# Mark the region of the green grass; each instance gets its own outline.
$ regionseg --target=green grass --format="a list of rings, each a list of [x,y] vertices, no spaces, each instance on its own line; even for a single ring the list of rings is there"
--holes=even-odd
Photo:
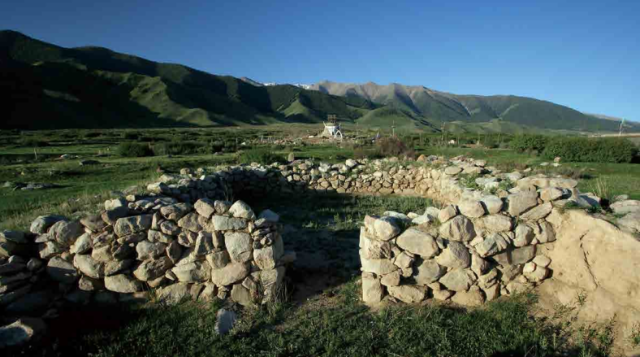
[[[65,318],[82,315],[92,318],[74,322],[65,329],[52,330],[58,339],[55,350],[50,346],[34,351],[39,356],[62,355],[91,355],[97,357],[120,356],[367,356],[560,356],[607,356],[611,347],[611,333],[606,326],[592,327],[586,330],[563,323],[561,318],[553,319],[535,318],[531,315],[536,297],[522,295],[490,303],[484,307],[469,312],[441,305],[410,306],[402,305],[388,307],[372,312],[360,302],[360,291],[358,282],[352,281],[333,289],[328,293],[314,297],[299,305],[285,302],[255,309],[246,309],[240,312],[240,320],[229,335],[221,337],[214,334],[215,314],[221,304],[217,302],[204,306],[187,302],[175,306],[151,305],[140,308],[96,311],[77,311],[69,315],[65,315],[52,322],[52,326],[64,326]]]

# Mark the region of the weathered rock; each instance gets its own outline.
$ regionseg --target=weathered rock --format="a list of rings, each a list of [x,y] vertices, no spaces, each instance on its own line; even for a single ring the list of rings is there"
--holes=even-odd
[[[152,215],[141,215],[131,217],[121,218],[117,220],[114,226],[114,232],[120,237],[121,237],[144,231],[150,229],[152,221]]]
[[[423,260],[420,264],[416,266],[413,277],[418,285],[426,285],[432,283],[436,281],[446,273],[446,269],[440,266],[435,260],[431,259],[429,260]]]
[[[261,303],[273,302],[280,296],[283,294],[282,288],[282,284],[285,273],[285,268],[281,266],[274,269],[258,271],[251,273],[252,280],[256,282],[262,289],[263,298]]]
[[[513,242],[515,247],[522,247],[530,244],[535,236],[533,229],[529,226],[524,224],[518,224],[515,231],[515,238]]]
[[[398,286],[391,286],[387,287],[389,294],[393,297],[403,302],[408,303],[416,303],[421,301],[425,299],[426,295],[425,289],[416,286],[410,285],[402,285]]]
[[[273,246],[269,246],[253,250],[253,260],[258,267],[262,270],[266,270],[275,268],[277,264],[277,259],[275,246],[271,245]]]
[[[44,216],[40,216],[35,219],[31,224],[30,228],[30,232],[36,234],[42,234],[46,232],[52,225],[59,221],[67,219],[63,216],[55,215],[48,215]]]
[[[28,243],[28,241],[25,236],[24,232],[19,231],[3,230],[4,231],[0,231],[0,241],[4,240],[19,244],[24,244]]]
[[[391,273],[384,276],[380,279],[381,284],[385,286],[396,286],[400,285],[402,274],[400,270]]]
[[[209,218],[215,213],[214,201],[210,199],[206,198],[201,198],[195,203],[194,207],[198,214],[204,217]]]
[[[361,267],[362,271],[367,272],[373,273],[377,275],[383,275],[388,274],[399,269],[391,261],[387,259],[368,259],[363,256],[362,250],[360,250]]]
[[[214,202],[214,207],[216,211],[216,214],[221,215],[226,214],[229,210],[232,205],[232,202],[221,200],[217,200],[215,201]]]
[[[119,275],[107,276],[104,279],[105,287],[106,289],[114,292],[126,294],[129,293],[134,293],[143,291],[143,285],[141,281],[136,280],[130,276],[123,274],[117,274]]]
[[[536,235],[536,240],[537,238],[538,242],[543,243],[552,242],[556,240],[556,237],[555,232],[552,226],[549,222],[545,221],[540,221],[539,223],[540,229],[540,233]]]
[[[493,215],[489,215],[482,218],[482,222],[484,226],[487,231],[496,232],[506,232],[511,230],[513,225],[512,220],[510,217],[500,214],[495,214]]]
[[[156,290],[156,296],[158,300],[166,304],[170,305],[174,305],[179,303],[182,301],[191,299],[190,289],[189,284],[183,282],[179,282],[181,283],[172,284],[162,288]]]
[[[70,253],[75,254],[84,254],[88,252],[92,247],[92,244],[93,240],[90,234],[88,233],[84,233],[79,237],[71,247],[70,249]]]
[[[42,337],[46,331],[46,325],[43,320],[36,318],[28,318],[24,317],[6,326],[0,327],[0,348],[14,347],[24,345],[30,342],[33,342]]]
[[[242,280],[249,275],[250,270],[247,264],[241,263],[233,262],[220,269],[215,269],[211,271],[211,278],[212,282],[218,286],[225,286],[230,285]]]
[[[63,246],[67,247],[72,245],[75,241],[83,232],[83,228],[79,221],[59,221],[53,224],[49,230],[49,234],[53,236],[56,241]]]
[[[452,301],[457,304],[470,307],[479,306],[483,304],[485,300],[484,294],[480,288],[476,286],[472,286],[468,291],[462,291],[456,292],[456,294],[452,297]]]
[[[536,245],[530,245],[519,248],[509,248],[503,252],[498,254],[493,255],[492,258],[494,260],[499,264],[504,266],[507,265],[515,265],[524,264],[528,262],[535,257],[536,251]]]
[[[156,260],[147,260],[143,262],[134,270],[133,274],[138,280],[147,281],[153,280],[158,278],[164,276],[165,272],[173,266],[173,262],[167,257],[162,257]]]
[[[466,269],[455,269],[450,271],[438,281],[448,289],[458,292],[463,291],[467,291],[472,284],[476,281],[476,277],[474,273],[470,270]]]
[[[119,207],[117,208],[105,211],[101,214],[101,217],[104,222],[108,224],[114,224],[118,221],[116,220],[127,217],[129,214],[129,209],[126,207]]]
[[[80,222],[86,229],[88,229],[93,232],[98,232],[103,230],[107,225],[100,215],[91,215],[81,219]]]
[[[150,242],[145,240],[141,242],[136,245],[137,260],[155,259],[165,254],[165,252],[167,245],[159,242],[155,243]]]
[[[402,232],[394,218],[389,217],[365,216],[365,226],[372,236],[380,240],[387,241],[395,237]]]
[[[503,203],[502,199],[497,196],[493,195],[489,195],[481,198],[481,202],[485,207],[487,212],[491,215],[499,213],[502,209],[503,207]]]
[[[188,230],[194,232],[201,232],[204,228],[199,219],[201,217],[196,213],[189,213],[184,216],[178,220],[178,225],[180,228]]]
[[[166,249],[166,253],[167,255],[171,260],[174,264],[181,258],[182,254],[182,248],[178,242],[174,241],[167,245]]]
[[[78,282],[78,286],[79,290],[86,291],[94,291],[102,289],[104,289],[104,285],[102,280],[96,279],[89,277],[85,276],[81,276],[81,277]]]
[[[225,246],[227,250],[232,261],[237,262],[246,262],[250,260],[252,255],[252,240],[250,235],[246,233],[234,232],[227,232],[224,236]]]
[[[472,222],[467,218],[463,216],[457,216],[443,224],[440,228],[439,231],[443,238],[444,238],[456,241],[468,242],[472,240],[476,235],[476,233]]]
[[[397,238],[396,243],[399,247],[413,254],[419,255],[426,259],[433,257],[439,252],[439,248],[432,236],[415,228],[408,229]]]
[[[175,267],[171,270],[175,275],[179,281],[192,283],[195,282],[204,282],[210,279],[211,275],[211,268],[207,262],[193,262],[183,265],[179,265]]]
[[[192,208],[188,203],[179,203],[173,205],[165,206],[160,209],[161,214],[167,219],[175,221],[179,220],[188,213],[191,212]]]
[[[181,230],[179,226],[175,223],[172,221],[167,220],[159,224],[159,229],[160,227],[161,232],[167,235],[175,236],[179,234],[180,234]]]
[[[466,268],[470,266],[471,262],[471,257],[468,248],[462,244],[454,241],[450,241],[447,246],[442,252],[442,253],[435,258],[436,262],[441,265],[450,268]]]
[[[195,244],[194,251],[195,256],[203,256],[208,254],[214,250],[215,248],[213,241],[213,237],[212,233],[201,231],[198,234]]]
[[[233,328],[235,324],[237,318],[235,312],[228,310],[224,309],[220,309],[217,313],[217,320],[214,329],[215,333],[221,336],[228,334]]]
[[[251,292],[240,284],[234,284],[231,290],[231,299],[235,302],[243,306],[250,306],[254,304],[254,301]]]
[[[459,174],[463,170],[461,167],[455,166],[450,166],[446,168],[445,167],[444,173],[451,176]]]
[[[475,246],[476,251],[481,257],[485,257],[493,255],[505,250],[509,245],[509,240],[500,233],[495,233],[484,239],[481,243]]]
[[[547,187],[540,190],[540,198],[544,201],[546,202],[555,201],[563,197],[563,192],[562,190],[555,187]]]
[[[219,269],[223,268],[230,262],[230,258],[227,252],[228,251],[220,251],[218,252],[213,252],[207,255],[206,258],[207,262],[210,264],[213,269]]]
[[[446,222],[450,219],[456,216],[458,213],[457,207],[453,205],[448,205],[439,211],[438,218],[438,219],[441,223],[445,223]]]
[[[57,281],[61,283],[71,284],[78,278],[78,274],[76,270],[72,264],[66,261],[59,257],[54,257],[50,259],[47,265],[47,272],[50,277]]]
[[[521,215],[521,218],[525,220],[536,221],[544,218],[550,214],[553,208],[552,204],[548,201],[547,203],[537,206]]]
[[[461,214],[468,217],[473,218],[477,218],[483,216],[485,213],[484,207],[479,200],[470,200],[466,199],[468,200],[463,200],[458,203],[458,208]]]
[[[120,272],[129,268],[133,265],[134,261],[132,260],[124,260],[120,261],[112,261],[104,263],[104,274],[105,276],[109,276],[114,275]]]
[[[219,231],[234,230],[238,230],[246,228],[247,224],[245,220],[240,218],[232,218],[224,216],[214,215],[212,218],[212,222],[215,230]]]
[[[85,275],[97,279],[102,278],[104,274],[104,264],[94,259],[93,259],[91,255],[84,255],[78,254],[74,256],[73,264],[76,268]]]
[[[515,217],[520,215],[525,212],[531,208],[536,206],[538,197],[537,192],[525,191],[511,194],[507,197],[508,205],[508,211],[510,215]]]
[[[232,217],[238,218],[251,219],[255,219],[256,217],[250,206],[244,202],[240,200],[238,200],[230,207],[228,212],[234,216]]]
[[[611,210],[616,214],[626,214],[631,213],[640,212],[640,200],[623,200],[621,201],[617,201],[610,205]]]
[[[272,211],[268,209],[266,209],[259,214],[258,219],[264,219],[270,222],[272,222],[277,223],[279,220],[279,215]]]

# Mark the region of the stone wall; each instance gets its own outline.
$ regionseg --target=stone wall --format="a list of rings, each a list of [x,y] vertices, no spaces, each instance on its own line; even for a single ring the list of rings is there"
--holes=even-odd
[[[278,215],[268,210],[256,215],[246,203],[200,198],[192,204],[164,196],[132,196],[106,201],[104,211],[99,215],[89,216],[79,220],[71,220],[61,216],[41,216],[32,223],[29,232],[4,231],[0,237],[1,246],[0,253],[0,303],[6,314],[37,316],[62,299],[78,303],[110,303],[148,298],[151,291],[158,300],[174,303],[182,299],[209,300],[216,296],[222,299],[229,297],[235,302],[244,305],[270,301],[276,298],[284,276],[285,255]]]

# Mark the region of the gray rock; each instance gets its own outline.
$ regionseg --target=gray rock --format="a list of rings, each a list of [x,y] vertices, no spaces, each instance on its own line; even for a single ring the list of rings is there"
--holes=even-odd
[[[124,198],[120,197],[115,199],[107,200],[104,203],[104,209],[108,211],[111,210],[115,209],[119,207],[127,207],[127,202]]]
[[[463,291],[467,291],[472,284],[476,281],[476,277],[474,273],[470,270],[466,269],[455,269],[450,271],[438,281],[448,289],[458,292]]]
[[[536,253],[536,245],[530,245],[519,248],[509,248],[505,251],[501,253],[492,256],[492,259],[496,261],[499,264],[504,266],[507,265],[515,265],[524,264],[528,262],[534,258]]]
[[[196,261],[191,263],[176,266],[171,270],[175,275],[179,281],[184,282],[192,283],[197,282],[204,282],[210,279],[211,275],[211,268],[207,262],[200,262]]]
[[[234,230],[238,230],[246,228],[247,224],[245,220],[238,218],[232,218],[224,216],[214,215],[212,218],[212,222],[215,230],[219,231]]]
[[[61,283],[70,284],[74,282],[79,277],[78,273],[72,264],[66,261],[59,257],[54,257],[50,259],[47,265],[47,272],[50,277],[55,280]]]
[[[415,228],[408,229],[397,238],[396,243],[399,247],[411,253],[419,255],[426,259],[433,257],[439,252],[439,248],[432,236]]]
[[[145,240],[141,242],[136,245],[137,259],[140,260],[155,259],[163,255],[164,255],[167,245],[159,242],[153,243]]]
[[[88,229],[93,232],[98,232],[103,230],[107,225],[100,215],[91,215],[81,219],[80,222],[86,229]]]
[[[503,206],[503,200],[498,197],[494,195],[490,195],[482,197],[481,201],[484,206],[489,214],[496,214],[500,212],[502,210]]]
[[[485,257],[497,254],[507,249],[509,245],[509,240],[500,233],[495,233],[484,239],[481,243],[475,246],[476,251],[481,257]]]
[[[46,325],[43,320],[36,318],[26,318],[26,317],[18,320],[11,324],[0,327],[0,348],[17,347],[37,340],[43,336],[46,331]]]
[[[207,262],[210,264],[213,269],[219,269],[223,268],[230,262],[230,258],[227,252],[228,251],[220,251],[218,252],[213,252],[207,255],[206,258]]]
[[[216,334],[223,336],[229,333],[233,328],[237,319],[236,313],[232,311],[224,309],[220,309],[217,313],[217,320],[214,329]]]
[[[478,286],[473,286],[467,291],[460,291],[455,294],[451,299],[454,303],[465,306],[473,307],[482,305],[485,301],[485,297],[482,290]]]
[[[449,241],[448,245],[442,252],[442,253],[435,258],[437,263],[443,266],[450,268],[466,268],[470,266],[471,262],[471,257],[467,247],[460,243],[453,241]]]
[[[363,301],[368,304],[375,304],[380,302],[384,296],[384,289],[379,278],[375,277],[375,275],[371,273],[362,273],[362,283]]]
[[[135,260],[129,260],[115,261],[116,260],[104,263],[104,274],[105,276],[109,276],[114,275],[123,271],[129,268],[133,265],[134,261]]]
[[[139,280],[144,281],[148,281],[156,279],[162,276],[164,276],[165,272],[173,266],[173,262],[167,257],[162,257],[156,260],[147,260],[143,262],[134,270],[133,275]]]
[[[402,232],[401,230],[396,221],[396,220],[391,217],[384,217],[380,218],[376,216],[365,216],[365,226],[373,236],[377,239],[385,241],[392,239]]]
[[[232,202],[221,200],[216,200],[215,202],[214,200],[214,205],[216,212],[216,214],[221,215],[226,214],[229,210],[232,205]]]
[[[122,206],[124,207],[119,207],[109,210],[106,211],[102,213],[101,217],[104,222],[108,224],[114,224],[118,221],[117,220],[128,216],[129,215],[129,211],[128,207]]]
[[[512,227],[512,220],[510,217],[500,214],[495,214],[487,216],[481,218],[486,230],[493,232],[502,232],[511,231]]]
[[[4,231],[0,231],[0,241],[4,240],[13,242],[19,244],[24,244],[28,243],[28,241],[25,236],[24,232],[19,231],[3,230]]]
[[[195,244],[194,251],[195,256],[203,256],[208,254],[214,250],[215,248],[213,240],[212,233],[201,231],[198,234]]]
[[[508,205],[508,211],[510,215],[516,217],[527,211],[529,209],[537,205],[537,200],[538,196],[537,192],[527,191],[511,194],[507,197]]]
[[[57,221],[49,230],[49,234],[51,234],[57,242],[63,246],[68,247],[72,245],[78,237],[84,233],[83,227],[79,221]]]
[[[438,218],[438,219],[441,223],[445,223],[446,222],[450,219],[456,216],[458,213],[457,207],[454,205],[448,205],[439,211]]]
[[[244,263],[231,263],[220,269],[215,269],[211,271],[211,278],[212,282],[218,286],[227,286],[235,283],[242,280],[249,275],[250,271],[249,266]]]
[[[144,215],[122,218],[117,220],[114,226],[114,232],[120,237],[121,237],[148,230],[151,226],[153,215]]]
[[[432,283],[436,281],[440,278],[446,273],[446,269],[441,266],[433,259],[424,260],[416,266],[413,277],[418,285],[426,285]]]
[[[472,240],[476,235],[473,223],[467,218],[463,216],[457,216],[443,224],[440,228],[439,231],[443,238],[444,238],[456,241],[468,242]]]
[[[190,289],[189,285],[186,283],[175,283],[167,286],[156,290],[156,296],[158,299],[160,301],[170,305],[174,305],[179,303],[184,300],[187,300],[191,298]]]
[[[179,220],[188,213],[191,212],[192,208],[188,203],[179,203],[173,205],[165,206],[160,209],[161,214],[167,219],[175,221]]]
[[[130,293],[134,293],[143,291],[143,285],[141,281],[136,280],[132,277],[124,274],[117,274],[119,275],[107,276],[104,279],[106,289],[114,292],[126,294]]]
[[[544,218],[550,214],[553,208],[551,202],[547,202],[547,203],[537,206],[533,208],[521,215],[521,218],[525,220],[536,221]]]
[[[235,302],[243,306],[250,306],[254,304],[254,301],[250,290],[244,287],[240,284],[234,284],[231,291],[231,299]]]
[[[84,254],[91,250],[93,240],[90,233],[84,233],[79,237],[71,247],[70,252],[70,253],[75,254]]]
[[[483,206],[480,201],[476,200],[471,200],[467,199],[465,200],[461,200],[458,204],[458,208],[461,214],[468,217],[473,218],[478,218],[484,215],[485,211]]]
[[[180,228],[188,230],[196,233],[205,229],[201,223],[200,216],[196,213],[188,213],[178,221],[178,225]]]
[[[615,214],[623,214],[640,212],[640,200],[623,200],[621,201],[617,201],[610,205],[610,207]]]
[[[201,198],[203,199],[199,199],[195,204],[194,207],[198,214],[204,217],[209,218],[215,213],[214,201],[210,199],[206,198]]]
[[[257,218],[249,205],[242,201],[238,200],[230,207],[229,212],[231,214],[236,218],[253,219]]]
[[[104,264],[101,262],[96,260],[90,255],[84,255],[76,254],[73,263],[76,268],[85,275],[97,279],[104,277]]]
[[[268,209],[266,209],[259,214],[258,219],[266,219],[267,221],[274,222],[278,222],[280,217],[279,216],[279,215],[272,211]]]
[[[250,260],[252,255],[252,240],[250,235],[246,233],[234,232],[227,232],[224,236],[225,246],[230,256],[232,261],[241,263],[246,262]]]
[[[389,294],[393,297],[403,302],[411,304],[419,302],[425,299],[426,295],[426,289],[415,286],[409,285],[401,285],[399,286],[391,286],[387,287]]]
[[[63,216],[55,215],[47,215],[45,216],[39,216],[32,222],[30,227],[30,231],[35,234],[42,234],[46,232],[52,225],[59,221],[67,219]]]
[[[61,254],[64,250],[64,249],[61,245],[54,241],[48,241],[46,242],[38,245],[39,252],[39,256],[43,259],[47,260],[54,256],[58,254]]]

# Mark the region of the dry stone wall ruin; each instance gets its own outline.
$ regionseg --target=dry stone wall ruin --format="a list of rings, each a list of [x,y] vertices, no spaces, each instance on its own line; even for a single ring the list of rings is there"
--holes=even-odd
[[[566,208],[571,207],[587,208],[599,205],[599,197],[578,192],[576,180],[523,172],[503,172],[481,160],[421,156],[417,162],[401,162],[396,159],[350,161],[333,165],[300,160],[286,165],[246,165],[217,168],[213,171],[184,169],[177,175],[166,174],[149,186],[146,195],[108,201],[102,214],[75,221],[56,216],[39,217],[28,233],[5,231],[0,237],[0,305],[7,311],[16,313],[58,297],[79,302],[110,302],[138,298],[142,290],[154,288],[162,300],[175,301],[185,297],[205,299],[216,296],[244,304],[272,300],[284,275],[284,265],[295,259],[295,253],[284,251],[277,215],[267,210],[257,215],[240,200],[232,204],[232,196],[303,195],[342,193],[383,195],[394,194],[432,198],[441,208],[428,207],[424,213],[390,212],[383,216],[366,216],[360,235],[363,300],[372,304],[388,299],[411,303],[432,298],[472,306],[536,286],[550,301],[565,303],[582,290],[592,293],[590,317],[599,320],[625,315],[625,329],[640,320],[640,268],[636,253],[640,253],[640,244],[635,236],[640,229],[640,202],[623,199],[610,206],[619,217],[615,225],[600,216]],[[60,285],[55,292],[38,288],[46,280]],[[38,248],[36,258],[28,255],[34,243]],[[622,263],[615,256],[625,257]]]

